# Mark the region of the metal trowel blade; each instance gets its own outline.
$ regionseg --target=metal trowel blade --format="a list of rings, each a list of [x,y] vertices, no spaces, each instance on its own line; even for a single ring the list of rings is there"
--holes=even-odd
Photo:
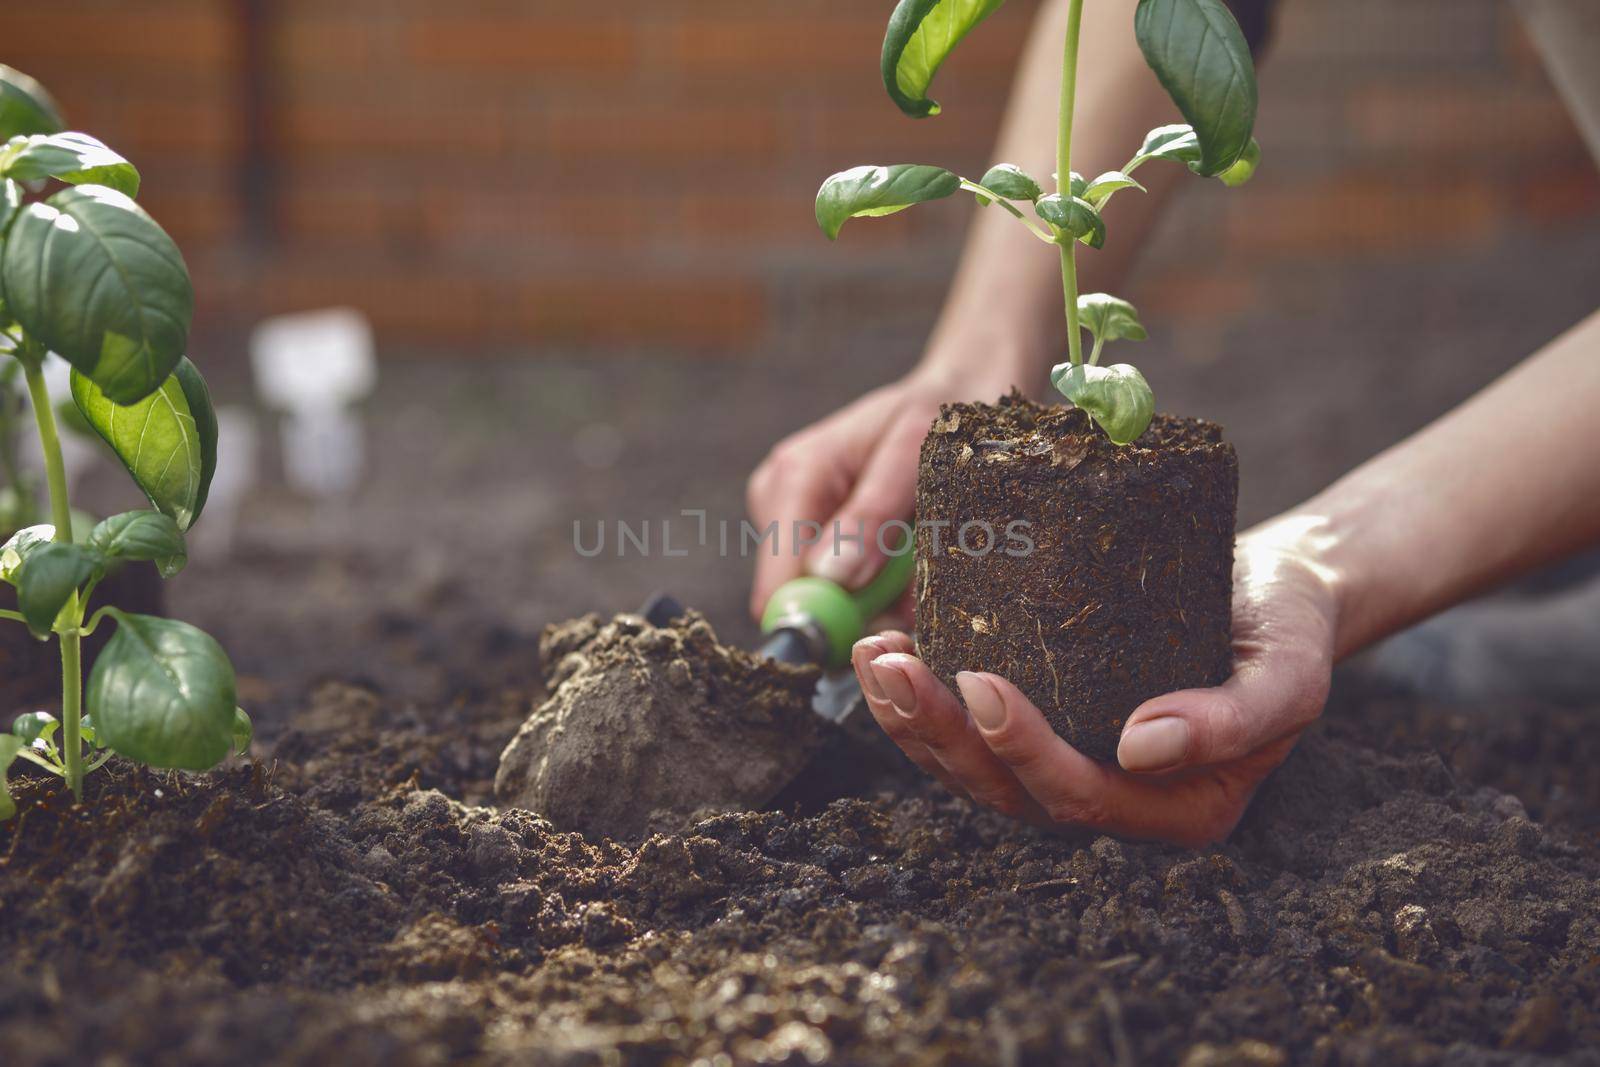
[[[837,725],[845,723],[863,703],[863,696],[859,681],[853,670],[846,668],[824,673],[817,685],[812,702],[813,710],[829,721]]]

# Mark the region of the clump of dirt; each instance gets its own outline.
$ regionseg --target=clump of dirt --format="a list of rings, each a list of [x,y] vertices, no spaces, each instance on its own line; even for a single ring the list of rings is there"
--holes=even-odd
[[[665,627],[654,627],[638,615],[619,615],[607,622],[595,614],[546,628],[539,647],[549,696],[528,718],[504,752],[494,787],[500,803],[541,813],[558,826],[594,835],[633,839],[650,829],[680,824],[687,814],[761,807],[796,777],[822,742],[822,723],[809,707],[818,671],[778,663],[720,645],[710,624],[691,611]]]

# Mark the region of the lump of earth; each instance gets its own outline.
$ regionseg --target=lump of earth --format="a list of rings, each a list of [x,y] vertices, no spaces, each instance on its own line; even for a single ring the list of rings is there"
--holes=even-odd
[[[809,706],[818,671],[778,663],[720,645],[709,623],[692,611],[665,627],[654,627],[637,615],[620,615],[607,622],[595,614],[546,628],[539,647],[548,695],[524,723],[503,754],[494,786],[498,802],[542,814],[557,826],[594,837],[637,838],[651,830],[675,825],[691,814],[747,809],[765,804],[798,774],[822,742],[822,723]]]

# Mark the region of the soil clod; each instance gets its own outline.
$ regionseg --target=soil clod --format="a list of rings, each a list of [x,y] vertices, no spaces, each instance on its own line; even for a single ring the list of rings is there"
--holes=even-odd
[[[799,773],[822,740],[822,723],[809,707],[818,671],[777,663],[719,644],[709,623],[693,611],[665,627],[654,627],[636,615],[620,615],[606,622],[594,614],[546,629],[540,651],[549,693],[506,748],[495,784],[500,803],[534,810],[559,826],[590,834],[634,839],[653,827],[671,826],[690,814],[762,807]]]

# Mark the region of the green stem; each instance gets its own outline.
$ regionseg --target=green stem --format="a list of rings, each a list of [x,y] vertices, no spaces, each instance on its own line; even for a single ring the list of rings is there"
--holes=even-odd
[[[1103,347],[1103,339],[1097,335],[1094,342],[1089,358],[1090,365],[1098,365],[1099,360]]]
[[[55,541],[70,544],[74,540],[65,470],[54,413],[42,370],[42,356],[30,355],[23,363],[45,463]],[[74,624],[57,635],[61,646],[62,682],[62,746],[66,781],[75,798],[81,800],[84,773],[80,730],[82,697],[81,638],[78,631],[81,624],[82,605],[75,593],[68,606]]]
[[[1057,191],[1064,199],[1071,196],[1071,145],[1076,88],[1076,74],[1083,0],[1070,0],[1063,58],[1057,153]],[[1081,365],[1083,357],[1077,304],[1078,292],[1075,259],[1076,241],[1068,236],[1061,244],[1061,268],[1070,359],[1074,365]]]

